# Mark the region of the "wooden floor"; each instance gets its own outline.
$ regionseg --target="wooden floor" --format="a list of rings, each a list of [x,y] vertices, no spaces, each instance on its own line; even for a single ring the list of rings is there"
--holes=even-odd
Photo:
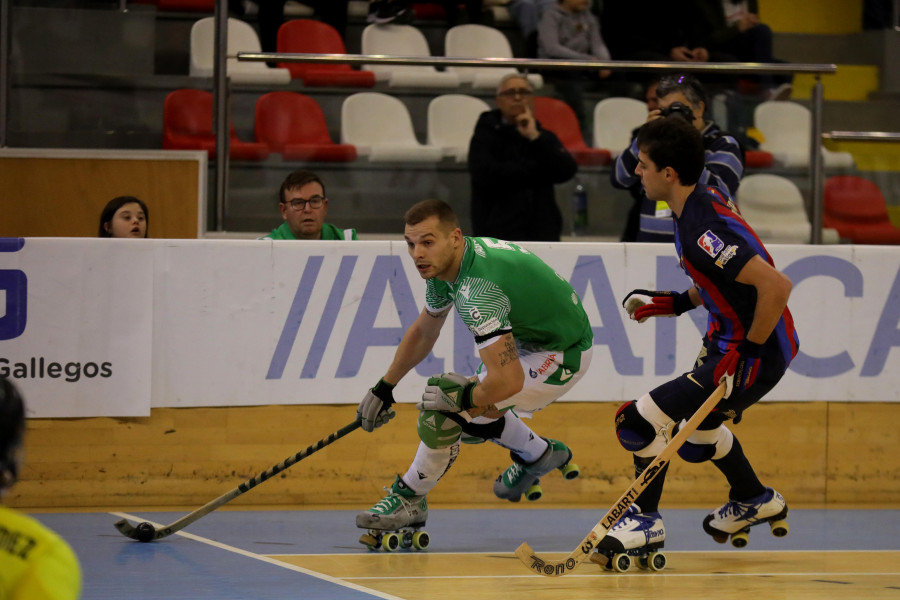
[[[669,564],[659,573],[633,567],[628,573],[614,573],[589,562],[564,577],[546,578],[529,571],[512,553],[525,540],[544,557],[565,556],[601,515],[595,508],[572,509],[501,506],[459,509],[433,507],[427,525],[433,542],[427,551],[372,552],[356,542],[361,532],[354,525],[355,510],[222,510],[209,514],[175,535],[144,545],[121,536],[111,525],[120,517],[166,525],[180,518],[185,512],[113,512],[47,513],[34,515],[68,539],[83,563],[85,599],[259,599],[350,600],[376,598],[391,600],[510,599],[553,600],[652,598],[730,600],[872,600],[885,599],[900,600],[900,510],[791,509],[789,536],[782,538],[771,537],[766,526],[751,530],[749,547],[741,549],[715,543],[702,531],[701,522],[708,509],[664,509],[667,536],[664,549]]]

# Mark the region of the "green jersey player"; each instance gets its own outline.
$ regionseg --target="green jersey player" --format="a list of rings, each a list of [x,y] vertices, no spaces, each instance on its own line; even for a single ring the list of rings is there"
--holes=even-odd
[[[443,201],[427,200],[414,205],[405,215],[405,237],[409,252],[421,277],[426,280],[426,306],[405,334],[384,377],[363,397],[358,410],[363,429],[370,432],[394,417],[392,391],[395,385],[430,353],[453,306],[474,337],[482,363],[474,377],[449,372],[430,378],[418,407],[420,411],[417,426],[420,444],[407,473],[396,478],[387,497],[357,516],[357,526],[371,531],[359,540],[372,548],[380,544],[390,551],[400,545],[428,545],[421,529],[427,519],[426,495],[455,461],[462,441],[476,443],[487,440],[509,449],[514,463],[495,480],[494,491],[498,497],[518,502],[523,493],[530,499],[540,498],[539,477],[559,468],[568,479],[578,475],[578,468],[570,463],[571,452],[562,442],[538,436],[520,419],[550,404],[568,391],[584,374],[591,360],[593,332],[579,297],[566,281],[537,256],[515,244],[490,238],[464,238],[453,210]]]

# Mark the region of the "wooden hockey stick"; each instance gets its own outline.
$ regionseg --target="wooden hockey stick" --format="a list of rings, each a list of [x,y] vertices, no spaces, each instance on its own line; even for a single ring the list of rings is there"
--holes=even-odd
[[[134,526],[124,518],[114,524],[117,530],[127,537],[142,542],[148,542],[169,536],[232,500],[319,450],[350,433],[361,426],[359,417],[354,421],[303,450],[239,485],[235,488],[176,521],[157,530],[152,524],[146,521]]]
[[[645,469],[569,556],[560,562],[542,558],[535,553],[526,541],[516,549],[515,554],[528,569],[541,575],[555,577],[570,573],[589,557],[592,551],[607,534],[625,512],[662,469],[666,466],[677,451],[724,396],[726,385],[723,381],[663,449],[650,465]]]

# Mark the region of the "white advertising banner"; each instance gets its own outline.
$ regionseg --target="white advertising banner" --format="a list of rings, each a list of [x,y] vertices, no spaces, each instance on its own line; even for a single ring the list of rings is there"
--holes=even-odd
[[[400,242],[169,241],[158,258],[153,406],[195,406],[297,403],[356,403],[384,372],[403,333],[422,309],[425,286]],[[772,246],[775,264],[795,282],[790,304],[800,338],[800,351],[788,374],[767,399],[774,400],[839,400],[897,401],[900,366],[900,248],[837,246]],[[569,280],[582,297],[595,331],[595,352],[590,371],[564,399],[580,401],[619,401],[636,397],[691,367],[705,330],[705,312],[701,307],[677,319],[653,319],[641,325],[628,320],[620,303],[631,288],[685,290],[690,283],[677,265],[671,244],[536,244],[524,244]],[[455,315],[446,324],[433,353],[402,382],[395,394],[400,401],[414,402],[428,376],[451,370],[471,375],[478,363],[473,339]]]
[[[356,403],[385,371],[404,332],[423,308],[425,287],[401,241],[309,242],[238,240],[106,240],[100,239],[0,239],[0,375],[15,379],[25,393],[31,417],[147,415],[151,407]],[[794,283],[790,304],[800,339],[800,349],[787,374],[766,400],[900,401],[900,248],[890,247],[778,245],[769,248],[778,266]],[[620,300],[633,288],[684,290],[690,283],[677,265],[673,248],[665,244],[528,244],[522,244],[547,262],[581,294],[594,330],[594,357],[589,371],[563,401],[621,401],[639,396],[691,367],[705,330],[705,312],[701,307],[676,319],[652,319],[642,325],[628,320]],[[448,370],[471,375],[479,362],[472,337],[454,313],[429,357],[404,379],[394,395],[402,402],[415,402],[428,376]]]
[[[15,382],[25,397],[28,416],[50,417],[119,416],[147,416],[150,408],[151,354],[153,314],[153,242],[140,240],[124,243],[118,240],[97,240],[0,238],[0,374]]]

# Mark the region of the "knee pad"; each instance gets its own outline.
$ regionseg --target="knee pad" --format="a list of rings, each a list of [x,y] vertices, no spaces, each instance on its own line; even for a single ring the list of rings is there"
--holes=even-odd
[[[448,413],[444,413],[436,411],[420,411],[417,423],[417,431],[420,439],[428,448],[439,449],[450,447],[460,439],[462,429],[460,425],[448,417]]]
[[[656,431],[651,423],[646,420],[639,412],[635,401],[629,401],[617,411],[615,421],[616,435],[621,445],[627,450],[634,452],[644,449],[652,443],[656,436]]]
[[[503,417],[487,422],[477,422],[473,421],[460,423],[462,431],[466,436],[474,438],[480,438],[482,441],[487,440],[499,440],[503,432],[506,421]]]
[[[725,456],[731,449],[734,437],[732,432],[725,425],[721,425],[717,428],[712,430],[696,430],[679,449],[678,454],[685,462],[699,463],[714,459],[719,459]],[[681,421],[680,427],[684,425],[685,421]]]

